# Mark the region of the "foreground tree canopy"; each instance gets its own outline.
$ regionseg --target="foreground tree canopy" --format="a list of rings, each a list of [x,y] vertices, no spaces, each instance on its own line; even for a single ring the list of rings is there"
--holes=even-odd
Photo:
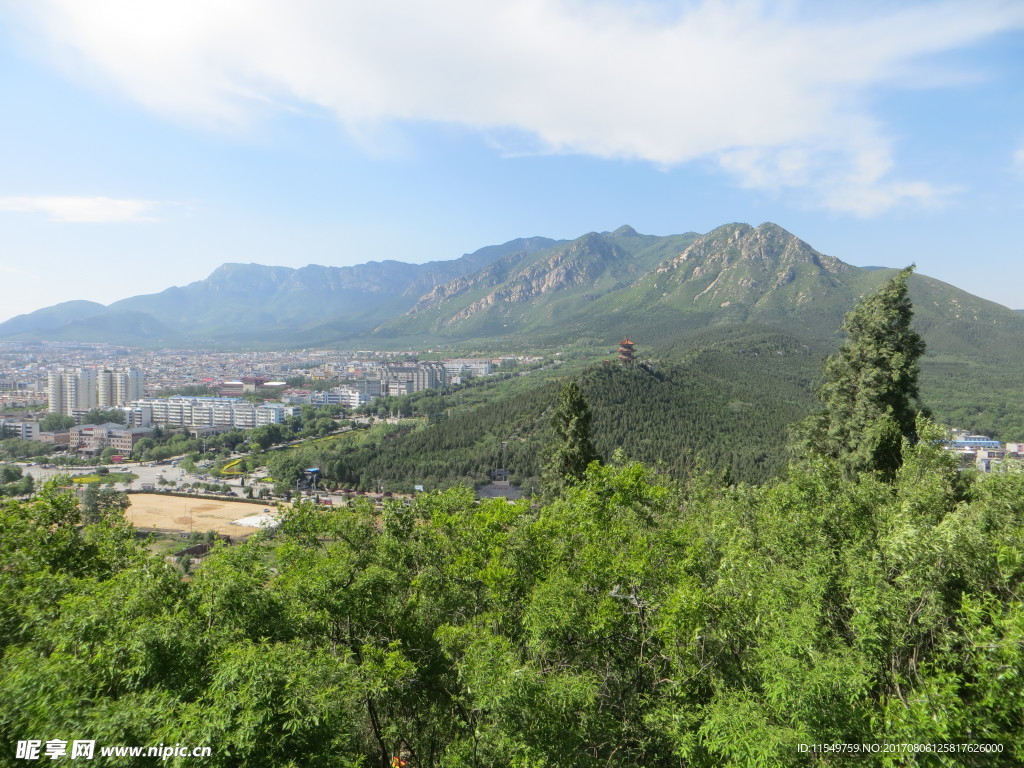
[[[994,741],[1006,751],[978,765],[1024,760],[1024,609],[1019,598],[1024,567],[1024,475],[964,476],[924,421],[917,444],[904,446],[904,463],[890,482],[870,472],[850,481],[840,463],[823,457],[768,487],[722,488],[702,477],[677,488],[636,463],[593,464],[584,479],[546,507],[476,501],[466,489],[420,496],[414,504],[319,511],[301,504],[290,510],[278,534],[215,550],[190,580],[141,551],[123,520],[111,514],[81,528],[76,501],[50,487],[31,502],[7,502],[0,517],[0,731],[5,750],[22,738],[95,738],[101,743],[211,745],[214,766],[384,766],[404,747],[413,766],[779,766],[807,764],[798,743]],[[829,765],[942,765],[937,756],[828,756]]]

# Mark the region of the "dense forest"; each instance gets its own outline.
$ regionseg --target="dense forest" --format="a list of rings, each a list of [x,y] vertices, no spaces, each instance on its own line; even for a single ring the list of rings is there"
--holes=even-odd
[[[813,390],[820,381],[822,359],[834,349],[829,345],[766,326],[741,325],[716,327],[682,335],[643,354],[640,365],[600,363],[562,373],[562,378],[576,378],[592,409],[595,448],[607,458],[617,449],[682,481],[695,465],[711,469],[739,482],[761,483],[782,473],[787,465],[788,425],[804,417],[815,408]],[[543,377],[481,382],[451,394],[433,390],[397,398],[385,398],[371,406],[376,415],[401,414],[423,420],[381,433],[379,439],[334,444],[314,443],[303,449],[268,456],[272,476],[291,488],[305,466],[321,466],[326,480],[338,486],[408,492],[418,483],[430,489],[486,483],[489,471],[501,465],[511,470],[513,481],[528,491],[539,483],[541,450],[550,438],[546,417],[557,392],[556,370]],[[940,423],[987,434],[1002,440],[1024,440],[1024,411],[1015,405],[1024,400],[1024,388],[1015,372],[980,363],[971,365],[926,355],[920,361],[922,398]]]
[[[811,383],[820,366],[819,356],[790,339],[747,337],[741,347],[709,349],[632,366],[600,362],[580,371],[580,386],[594,413],[593,427],[595,448],[606,458],[619,448],[628,456],[656,467],[681,480],[698,464],[725,473],[737,481],[762,482],[780,473],[787,463],[785,444],[788,424],[805,415],[813,406]],[[528,490],[540,481],[542,448],[550,439],[547,417],[559,385],[554,381],[513,380],[447,395],[434,390],[376,404],[377,412],[420,417],[424,422],[381,432],[377,440],[316,442],[302,448],[267,454],[271,476],[285,487],[293,487],[304,467],[319,466],[327,483],[369,490],[382,485],[389,490],[410,491],[415,483],[433,489],[487,482],[488,472],[502,464],[511,471],[513,481]]]

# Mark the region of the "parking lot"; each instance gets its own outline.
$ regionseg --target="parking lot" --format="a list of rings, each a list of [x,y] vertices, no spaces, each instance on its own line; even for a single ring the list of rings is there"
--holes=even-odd
[[[177,466],[171,464],[151,465],[136,463],[125,463],[116,465],[106,465],[111,472],[128,472],[138,475],[138,478],[127,484],[119,483],[114,486],[117,490],[141,490],[144,485],[151,485],[155,488],[160,487],[159,482],[162,477],[166,482],[178,485],[185,483],[191,484],[197,482],[225,483],[232,487],[233,494],[240,495],[240,480],[235,478],[225,479],[206,476],[204,470],[194,474],[189,474]],[[38,464],[31,466],[22,464],[23,472],[32,475],[37,484],[60,474],[74,476],[90,474],[95,471],[95,467],[51,467]]]

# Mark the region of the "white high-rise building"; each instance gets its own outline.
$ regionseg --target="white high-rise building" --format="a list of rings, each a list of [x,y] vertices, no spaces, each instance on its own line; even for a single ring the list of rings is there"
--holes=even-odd
[[[49,372],[47,380],[47,394],[48,412],[53,413],[63,413],[63,405],[64,401],[63,388],[63,375],[59,372]]]
[[[125,369],[105,370],[98,375],[98,406],[102,408],[119,407],[144,396],[144,376],[142,370],[135,368],[123,368]]]
[[[91,368],[62,369],[48,373],[47,388],[48,412],[69,415],[98,408],[112,408],[122,406],[132,400],[141,398],[144,393],[144,377],[141,370],[133,368],[97,371]]]
[[[77,411],[86,411],[98,407],[98,378],[95,369],[81,368],[77,369],[62,369],[48,374],[48,412],[70,415]]]

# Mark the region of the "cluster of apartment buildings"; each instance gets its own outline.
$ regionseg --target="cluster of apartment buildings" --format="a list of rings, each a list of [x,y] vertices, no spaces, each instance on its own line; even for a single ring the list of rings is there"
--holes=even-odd
[[[282,422],[304,404],[319,405],[336,404],[352,410],[382,396],[397,396],[461,383],[469,377],[488,376],[506,358],[469,358],[417,361],[415,352],[393,353],[366,351],[303,350],[235,353],[178,350],[146,351],[103,344],[18,342],[0,344],[0,415],[5,435],[93,452],[101,445],[121,449],[147,433],[134,431],[160,425],[206,430],[247,429]],[[69,431],[43,433],[37,418],[13,412],[2,414],[2,408],[46,407],[46,412],[77,417],[96,409],[120,409],[126,411],[128,427],[84,425]],[[198,385],[216,390],[218,397],[153,397],[164,390]],[[308,389],[289,388],[284,379],[301,376],[313,382]],[[517,357],[518,362],[535,362],[538,358]],[[133,434],[121,435],[117,429],[125,429]]]
[[[51,413],[74,416],[99,408],[117,408],[143,396],[145,391],[145,377],[142,370],[132,367],[110,369],[91,367],[64,368],[49,372],[47,378],[47,411]]]
[[[0,378],[0,410],[38,407],[46,403],[45,393],[39,391],[34,382],[5,378]]]
[[[285,403],[319,405],[336,404],[349,408],[356,408],[367,403],[380,396],[399,396],[460,383],[468,377],[486,376],[493,372],[493,361],[489,359],[453,359],[441,361],[417,362],[370,362],[352,361],[340,368],[333,369],[329,372],[335,377],[343,378],[345,383],[322,391],[294,389],[283,391],[281,398]]]
[[[220,393],[255,394],[280,397],[280,402],[251,403],[240,397],[198,397],[174,396],[167,398],[141,398],[128,403],[126,408],[132,425],[147,426],[153,424],[198,427],[249,429],[267,424],[281,423],[293,413],[294,407],[303,404],[320,405],[335,404],[351,409],[370,402],[377,397],[403,395],[424,390],[445,387],[457,376],[486,375],[492,372],[491,360],[460,360],[440,362],[380,362],[359,370],[361,377],[348,379],[344,384],[324,390],[285,389],[285,382],[269,382],[259,377],[245,377],[237,381],[224,382],[219,388]]]

